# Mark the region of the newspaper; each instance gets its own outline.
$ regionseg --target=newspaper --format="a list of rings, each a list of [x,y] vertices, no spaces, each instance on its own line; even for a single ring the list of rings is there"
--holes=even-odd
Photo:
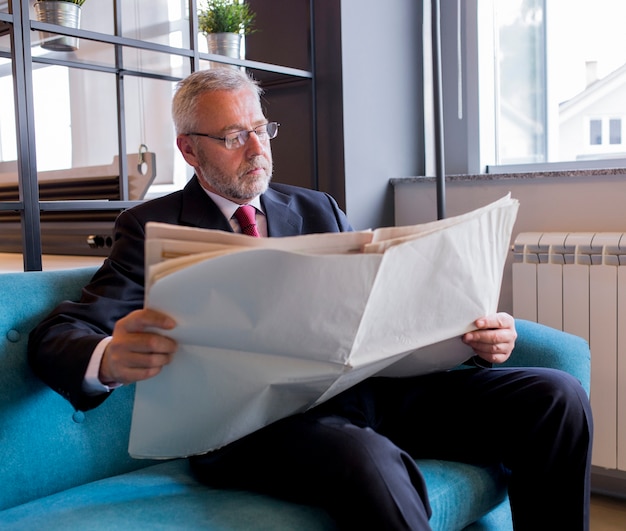
[[[519,202],[509,196],[466,214],[426,224],[347,233],[307,235],[281,238],[256,238],[227,232],[150,223],[146,227],[146,306],[166,313],[176,319],[177,327],[169,333],[180,345],[172,363],[156,377],[137,383],[129,446],[130,455],[140,458],[167,458],[194,455],[216,449],[284,417],[307,410],[370,376],[401,377],[451,369],[473,355],[459,338],[474,328],[473,321],[497,310],[502,275]]]

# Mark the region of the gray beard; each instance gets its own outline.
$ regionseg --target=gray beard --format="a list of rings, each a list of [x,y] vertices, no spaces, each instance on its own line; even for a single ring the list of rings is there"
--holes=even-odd
[[[264,180],[256,179],[253,186],[239,178],[234,182],[204,160],[202,164],[196,171],[200,180],[221,196],[232,199],[239,202],[247,202],[264,193],[267,189],[272,178],[272,167]],[[249,167],[254,167],[253,162]]]

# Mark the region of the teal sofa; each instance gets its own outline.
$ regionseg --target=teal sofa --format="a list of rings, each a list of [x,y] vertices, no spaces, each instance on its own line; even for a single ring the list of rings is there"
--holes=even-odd
[[[0,486],[0,529],[7,530],[156,530],[161,529],[246,530],[333,530],[333,523],[324,512],[313,507],[297,505],[249,492],[210,489],[197,483],[189,473],[187,460],[182,459],[156,462],[130,459],[127,450],[133,395],[132,386],[119,389],[100,407],[88,412],[75,411],[70,404],[38,380],[30,370],[25,356],[29,332],[39,320],[61,300],[78,298],[81,288],[95,271],[91,267],[73,270],[0,274],[0,465],[2,472]],[[418,464],[426,477],[433,509],[432,526],[435,530],[482,530],[505,531],[512,528],[506,492],[506,474],[499,466],[483,467],[443,461],[420,460]],[[528,321],[518,321],[519,340],[509,363],[514,365],[558,367],[574,374],[588,390],[590,365],[589,347],[582,339]]]

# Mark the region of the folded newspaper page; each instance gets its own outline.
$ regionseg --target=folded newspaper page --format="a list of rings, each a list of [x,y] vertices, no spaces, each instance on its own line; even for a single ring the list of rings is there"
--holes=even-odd
[[[469,213],[426,224],[349,233],[308,235],[282,238],[256,238],[227,232],[148,223],[146,245],[146,306],[166,313],[176,319],[177,327],[169,333],[180,345],[173,362],[156,377],[137,383],[129,446],[130,455],[140,458],[165,458],[187,456],[214,450],[287,416],[307,410],[371,376],[403,377],[450,369],[473,355],[459,338],[473,328],[475,319],[497,311],[502,275],[519,202],[509,196]]]

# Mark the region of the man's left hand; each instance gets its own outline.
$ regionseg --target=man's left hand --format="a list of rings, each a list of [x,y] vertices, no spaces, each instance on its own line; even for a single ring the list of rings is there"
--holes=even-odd
[[[479,357],[490,363],[502,363],[508,359],[514,347],[517,334],[515,327],[515,321],[512,316],[503,312],[480,318],[475,321],[476,330],[464,334],[463,339],[464,343],[470,346]]]

